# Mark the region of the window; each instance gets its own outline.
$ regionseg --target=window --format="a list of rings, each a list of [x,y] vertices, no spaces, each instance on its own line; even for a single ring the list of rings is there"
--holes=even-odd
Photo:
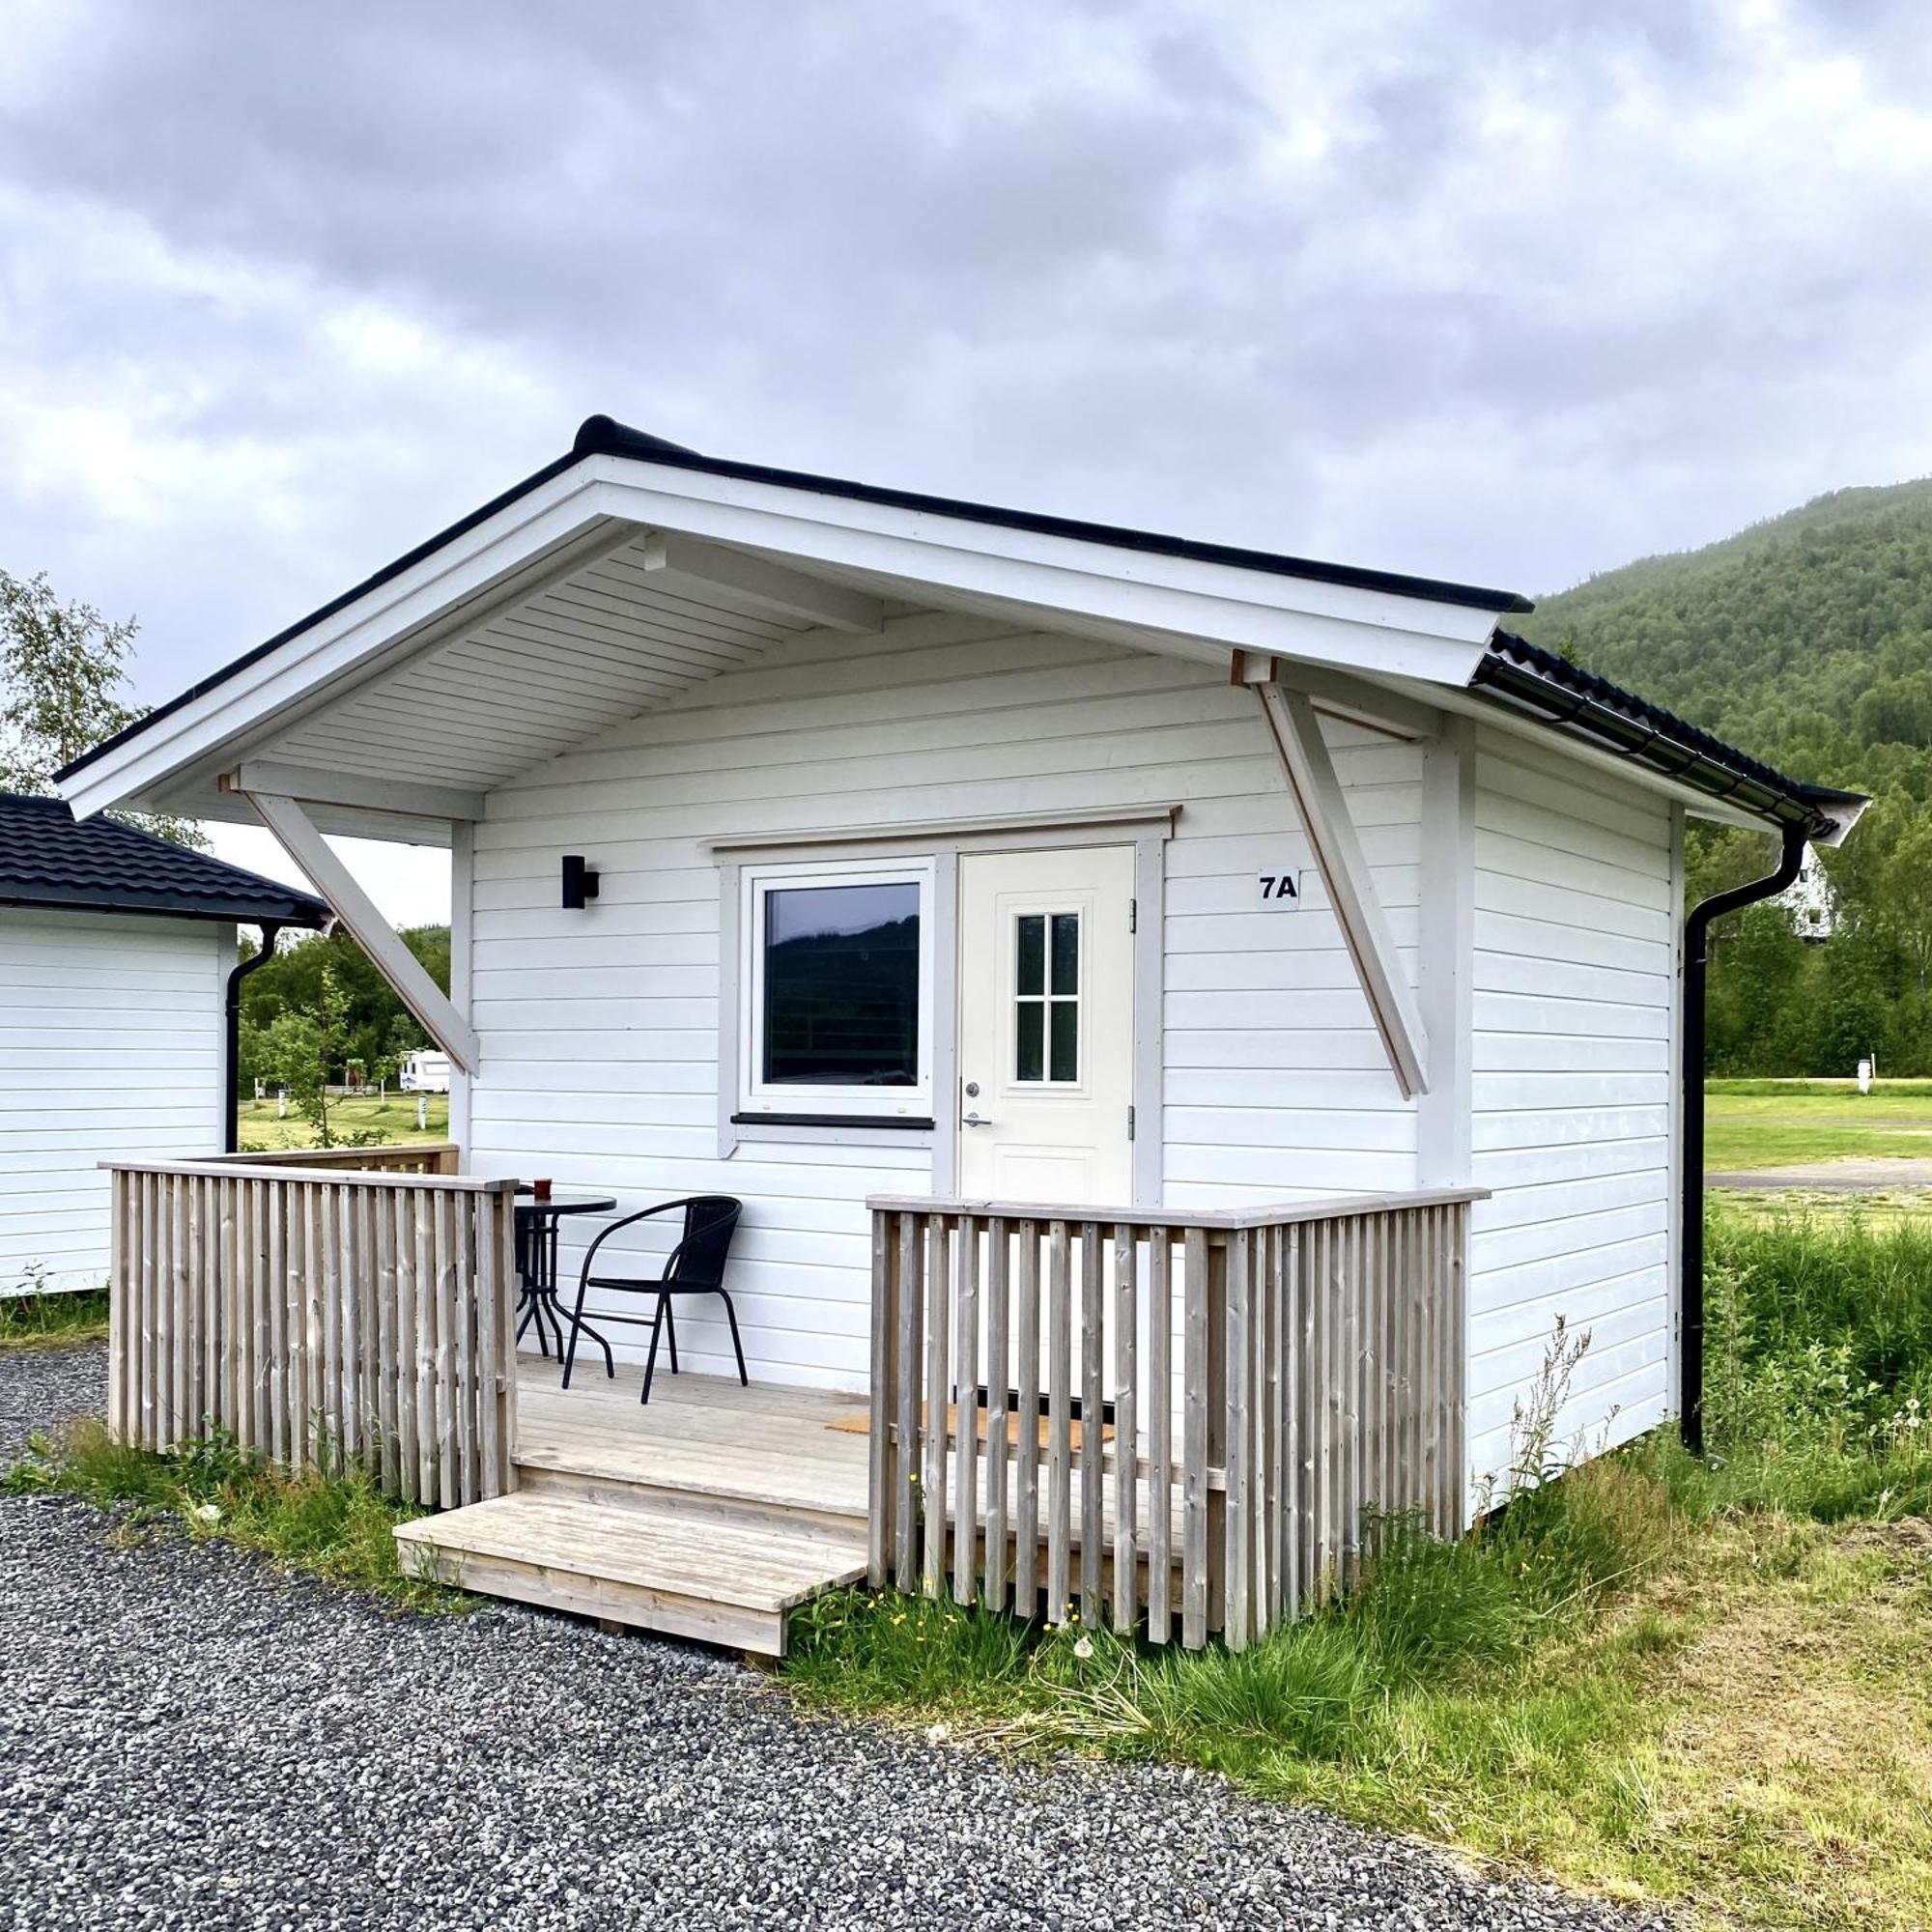
[[[741,1054],[746,1112],[782,1116],[866,1116],[923,1120],[930,1115],[931,936],[929,867],[884,867],[836,871],[781,867],[746,873],[746,999]]]
[[[1078,912],[1019,914],[1015,922],[1015,1080],[1020,1083],[1073,1084],[1079,1083],[1080,917]]]

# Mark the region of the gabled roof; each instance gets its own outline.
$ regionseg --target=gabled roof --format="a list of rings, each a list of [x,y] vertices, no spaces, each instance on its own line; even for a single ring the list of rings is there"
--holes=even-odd
[[[631,457],[710,475],[798,490],[893,508],[908,509],[1009,529],[1097,544],[1140,554],[1228,565],[1236,568],[1499,612],[1527,613],[1534,605],[1515,592],[1302,557],[864,484],[853,481],[705,456],[601,415],[589,416],[578,431],[572,456],[602,454]]]
[[[892,612],[934,610],[1001,617],[1220,665],[1241,650],[1432,693],[1436,702],[1528,724],[1711,800],[1724,817],[1795,825],[1824,843],[1843,838],[1864,800],[1788,778],[1692,725],[1496,626],[1531,606],[1514,593],[1009,509],[706,456],[598,414],[582,422],[570,451],[71,763],[58,779],[83,811],[122,804],[225,816],[227,770],[249,767],[322,787],[304,796],[331,816],[322,829],[367,834],[357,805],[386,815],[381,836],[431,839],[497,784],[815,623],[871,632]],[[430,797],[404,827],[398,781]],[[413,730],[423,715],[439,720],[444,736]]]
[[[332,915],[324,900],[103,815],[76,823],[65,800],[0,792],[0,904],[322,927]]]
[[[64,780],[398,577],[582,462],[601,456],[627,458],[720,478],[800,491],[859,503],[934,515],[1013,531],[1095,544],[1128,553],[1210,564],[1501,614],[1530,611],[1532,603],[1514,592],[1218,544],[1125,527],[1038,514],[702,455],[598,413],[581,424],[571,449],[288,627],[239,656],[73,760],[59,776]]]

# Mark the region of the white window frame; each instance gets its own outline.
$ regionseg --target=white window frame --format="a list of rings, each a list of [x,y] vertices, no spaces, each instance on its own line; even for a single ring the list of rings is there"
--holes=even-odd
[[[1134,1206],[1157,1208],[1163,1201],[1163,962],[1165,849],[1182,807],[1173,802],[1076,808],[801,831],[790,829],[745,832],[702,840],[700,849],[718,866],[720,917],[717,1155],[721,1159],[783,1160],[782,1146],[832,1146],[885,1151],[920,1150],[934,1193],[955,1192],[960,1111],[957,1084],[957,873],[960,855],[1119,842],[1135,844],[1138,916],[1135,937],[1135,1102],[1142,1124],[1134,1142]],[[787,862],[802,871],[842,872],[874,861],[903,869],[929,865],[934,873],[932,1084],[939,1102],[925,1119],[861,1117],[823,1126],[803,1126],[743,1109],[745,901],[741,876],[750,869],[767,877]]]
[[[748,1117],[838,1117],[858,1120],[929,1122],[933,1114],[936,937],[938,925],[934,864],[930,859],[856,861],[746,865],[741,868],[738,978],[741,996],[738,1015],[739,1112]],[[918,889],[920,938],[918,972],[918,1081],[910,1087],[787,1085],[765,1082],[759,1075],[764,1063],[765,894],[770,891],[823,889],[882,884],[912,884]]]

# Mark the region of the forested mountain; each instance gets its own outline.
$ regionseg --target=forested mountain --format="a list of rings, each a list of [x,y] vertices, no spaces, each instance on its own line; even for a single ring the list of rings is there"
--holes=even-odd
[[[1656,700],[1792,775],[1871,793],[1877,801],[1842,851],[1826,857],[1840,906],[1839,935],[1824,946],[1804,946],[1773,912],[1745,914],[1719,944],[1713,985],[1711,1057],[1714,1071],[1848,1073],[1861,1052],[1876,1051],[1884,1072],[1932,1072],[1932,478],[1889,487],[1842,489],[1697,551],[1643,558],[1546,599],[1520,625],[1527,636]],[[1691,896],[1765,870],[1772,841],[1739,834],[1699,837],[1689,867]]]

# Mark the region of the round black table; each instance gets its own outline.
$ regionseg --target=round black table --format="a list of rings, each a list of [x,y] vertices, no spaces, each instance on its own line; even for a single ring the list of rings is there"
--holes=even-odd
[[[520,1342],[526,1328],[534,1321],[542,1354],[550,1356],[550,1333],[555,1336],[557,1360],[564,1359],[564,1324],[566,1321],[604,1350],[608,1367],[615,1373],[609,1344],[588,1322],[580,1321],[560,1300],[557,1280],[558,1235],[561,1220],[565,1215],[611,1212],[616,1206],[615,1198],[573,1190],[554,1190],[548,1199],[538,1200],[529,1184],[520,1185],[514,1205],[515,1255],[521,1282],[517,1337]]]

